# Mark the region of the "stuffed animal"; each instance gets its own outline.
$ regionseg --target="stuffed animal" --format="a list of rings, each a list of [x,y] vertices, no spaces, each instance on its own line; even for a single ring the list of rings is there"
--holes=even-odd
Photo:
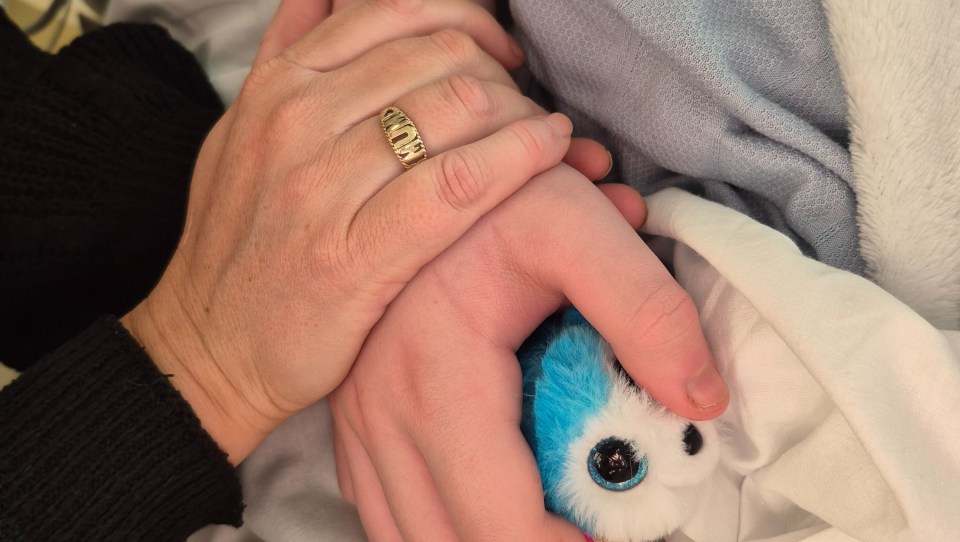
[[[682,419],[655,402],[627,376],[605,341],[573,307],[565,312],[561,320],[546,323],[525,343],[518,355],[523,373],[524,401],[521,428],[534,453],[542,479],[546,508],[577,524],[585,533],[608,542],[655,541],[681,527],[696,507],[698,490],[718,462],[717,432],[713,424]]]

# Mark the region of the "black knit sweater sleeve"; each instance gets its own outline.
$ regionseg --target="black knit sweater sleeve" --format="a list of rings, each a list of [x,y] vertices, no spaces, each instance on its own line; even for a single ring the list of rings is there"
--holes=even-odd
[[[226,456],[202,429],[193,411],[115,319],[105,317],[32,367],[0,393],[0,541],[130,541],[137,540],[180,541],[209,523],[240,524],[242,509],[239,482]]]
[[[36,50],[0,10],[0,362],[19,370],[85,328],[101,313],[123,314],[146,296],[161,274],[176,245],[181,230],[192,169],[203,138],[222,113],[222,105],[194,58],[158,27],[143,25],[114,25],[83,36],[54,56]]]
[[[195,60],[157,27],[121,24],[86,35],[54,57],[35,50],[0,10],[0,360],[25,372],[0,392],[0,537],[1,541],[98,540],[180,540],[208,523],[240,524],[242,511],[240,487],[234,470],[187,404],[115,318],[98,314],[123,314],[148,293],[168,261],[181,230],[192,166],[203,138],[223,109]]]

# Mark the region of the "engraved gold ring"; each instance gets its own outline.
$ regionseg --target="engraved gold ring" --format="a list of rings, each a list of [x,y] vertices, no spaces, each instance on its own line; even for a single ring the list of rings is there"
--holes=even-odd
[[[414,124],[406,114],[397,107],[389,107],[380,112],[380,121],[389,144],[405,169],[409,169],[427,158],[427,153],[422,139]]]

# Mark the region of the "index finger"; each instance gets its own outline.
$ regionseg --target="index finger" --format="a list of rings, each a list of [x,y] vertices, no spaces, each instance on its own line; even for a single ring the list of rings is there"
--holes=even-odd
[[[298,41],[331,14],[331,0],[281,0],[276,13],[261,39],[257,54],[253,64],[256,65],[275,56],[292,44]]]
[[[478,5],[460,0],[363,0],[350,5],[332,15],[286,51],[287,58],[308,69],[324,72],[333,70],[349,62],[375,46],[401,38],[427,35],[445,29],[454,29],[468,34],[487,53],[508,69],[518,68],[523,58],[520,47],[488,11]],[[399,57],[396,62],[403,63],[405,59]]]

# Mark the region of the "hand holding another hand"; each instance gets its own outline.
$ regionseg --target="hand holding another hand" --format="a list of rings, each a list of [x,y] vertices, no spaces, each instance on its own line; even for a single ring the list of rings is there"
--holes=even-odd
[[[345,382],[331,395],[340,486],[347,499],[356,504],[371,540],[556,540],[583,541],[577,528],[545,512],[537,465],[519,429],[522,396],[520,367],[514,352],[539,323],[569,298],[612,345],[621,363],[634,380],[668,408],[689,419],[707,419],[721,414],[729,398],[708,351],[693,303],[633,230],[642,223],[646,211],[638,194],[624,185],[603,185],[599,190],[572,168],[562,164],[538,176],[477,223],[462,239],[423,269],[400,294],[367,339],[360,356]]]
[[[122,320],[197,413],[204,427],[237,464],[281,421],[328,394],[346,375],[369,331],[409,280],[491,209],[536,175],[561,161],[570,146],[570,121],[559,115],[549,115],[517,92],[503,65],[514,68],[522,59],[513,41],[486,10],[465,1],[420,2],[360,1],[326,18],[312,31],[300,16],[324,18],[330,4],[314,9],[301,2],[285,2],[271,27],[296,31],[267,33],[254,68],[239,97],[206,139],[192,182],[186,227],[171,263],[153,293]],[[388,143],[377,115],[390,105],[407,112],[423,135],[430,158],[405,172]],[[596,144],[579,144],[583,152],[594,169],[605,169],[606,155]]]
[[[174,258],[153,294],[122,320],[192,406],[202,423],[236,465],[282,421],[336,389],[364,348],[350,376],[331,398],[337,431],[339,473],[344,494],[357,504],[371,539],[449,540],[580,539],[574,527],[545,513],[535,463],[519,431],[519,370],[513,351],[540,321],[569,298],[611,343],[627,371],[657,399],[681,415],[697,419],[717,416],[727,404],[726,390],[714,368],[691,303],[633,231],[643,218],[642,200],[623,186],[594,187],[587,181],[605,173],[610,159],[599,144],[570,138],[569,120],[549,115],[518,92],[506,71],[522,62],[518,47],[485,9],[462,0],[364,0],[320,3],[283,1],[240,97],[212,131],[201,152],[192,185],[186,227]],[[407,112],[422,135],[430,158],[406,172],[389,146],[377,116],[389,105]],[[579,170],[555,165],[565,158]]]

